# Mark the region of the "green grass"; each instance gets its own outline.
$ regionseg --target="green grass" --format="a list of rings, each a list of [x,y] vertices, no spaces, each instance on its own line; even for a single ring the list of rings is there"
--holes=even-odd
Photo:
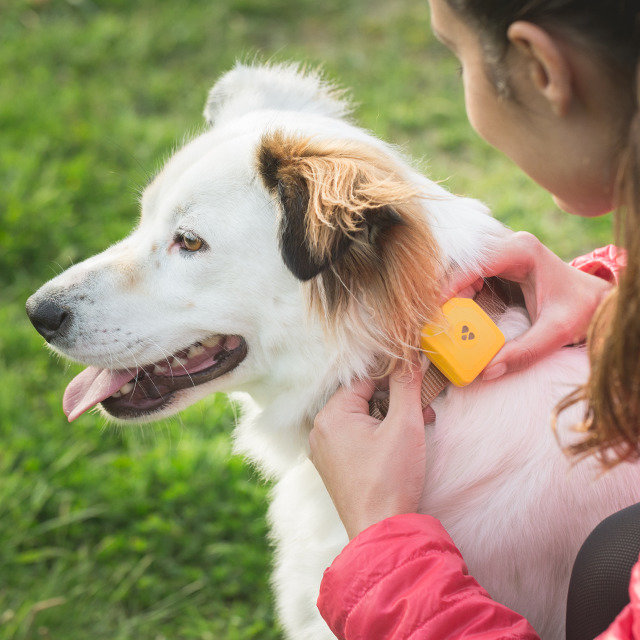
[[[0,640],[39,638],[72,640],[280,638],[268,584],[270,558],[264,518],[268,489],[242,460],[230,454],[233,414],[223,396],[200,404],[169,423],[117,431],[92,414],[69,425],[60,411],[64,384],[80,369],[50,357],[22,311],[26,297],[56,273],[124,236],[137,218],[137,191],[186,134],[199,128],[205,94],[217,76],[238,58],[293,59],[323,65],[328,76],[353,89],[359,122],[422,159],[430,174],[457,192],[482,198],[510,226],[535,232],[566,259],[610,240],[610,220],[585,221],[559,213],[546,195],[500,155],[478,140],[467,124],[455,61],[430,37],[426,0],[323,0],[191,0],[187,2],[80,0],[0,0],[0,188]]]

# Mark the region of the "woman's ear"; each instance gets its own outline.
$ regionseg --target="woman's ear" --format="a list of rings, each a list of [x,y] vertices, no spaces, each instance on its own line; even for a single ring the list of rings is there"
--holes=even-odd
[[[574,90],[572,72],[570,61],[557,38],[541,27],[530,22],[522,21],[517,21],[510,25],[507,33],[509,41],[520,55],[529,72],[529,76],[534,87],[556,115],[562,117],[568,114],[569,108],[574,97]]]

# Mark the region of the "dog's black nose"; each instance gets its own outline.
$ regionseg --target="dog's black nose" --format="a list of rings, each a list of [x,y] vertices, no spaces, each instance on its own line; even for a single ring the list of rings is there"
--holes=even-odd
[[[29,318],[36,330],[49,342],[57,336],[61,334],[68,325],[70,318],[70,311],[49,298],[37,300],[35,294],[26,301],[26,311]]]

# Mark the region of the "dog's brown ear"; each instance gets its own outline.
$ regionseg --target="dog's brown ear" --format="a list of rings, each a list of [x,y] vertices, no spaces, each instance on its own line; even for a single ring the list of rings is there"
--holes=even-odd
[[[277,194],[282,208],[280,227],[280,244],[284,262],[296,277],[302,280],[309,280],[339,261],[355,242],[362,249],[367,246],[374,247],[386,230],[403,223],[402,216],[393,205],[415,196],[414,189],[374,164],[371,157],[355,144],[320,143],[287,136],[277,132],[263,138],[258,155],[258,169],[267,188]]]
[[[278,198],[281,210],[279,236],[283,260],[295,276],[303,281],[311,280],[311,301],[319,306],[328,323],[344,326],[344,314],[351,314],[354,332],[358,323],[362,324],[361,333],[376,334],[377,345],[391,354],[405,355],[416,346],[420,327],[437,309],[437,286],[440,273],[438,253],[424,214],[423,195],[402,173],[399,163],[389,155],[361,142],[323,141],[275,132],[263,137],[258,152],[258,170],[266,187]],[[371,315],[371,328],[364,327],[363,308]]]

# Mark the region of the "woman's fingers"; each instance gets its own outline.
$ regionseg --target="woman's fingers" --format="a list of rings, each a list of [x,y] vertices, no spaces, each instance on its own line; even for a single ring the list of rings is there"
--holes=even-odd
[[[405,367],[401,371],[396,370],[390,377],[391,410],[382,424],[368,415],[368,402],[376,386],[370,381],[356,381],[351,387],[339,389],[315,418],[314,426],[309,435],[310,458],[320,475],[350,538],[374,523],[394,515],[413,512],[418,509],[426,471],[426,447],[420,399],[422,371],[420,366]]]
[[[429,405],[423,409],[422,412],[424,423],[425,425],[435,422],[436,418],[436,414],[431,405]]]
[[[493,380],[505,374],[525,369],[556,350],[568,344],[580,343],[585,338],[590,321],[610,285],[597,277],[584,273],[565,263],[530,233],[518,232],[507,237],[498,251],[481,265],[483,277],[497,276],[520,284],[532,327],[520,336],[507,342],[485,369],[482,375],[483,380]],[[454,275],[444,293],[447,298],[454,295],[472,295],[481,288],[483,281],[476,275]]]
[[[508,341],[484,370],[481,377],[485,381],[493,380],[505,374],[528,368],[541,359],[565,345],[566,341],[564,334],[556,331],[554,325],[540,317],[537,322],[528,330],[520,336]]]
[[[366,410],[367,414],[369,403],[376,388],[375,382],[369,379],[362,380],[357,378],[349,387],[341,386],[332,397],[329,402],[333,407],[343,407],[348,410],[350,409],[354,412],[361,412]]]
[[[506,238],[500,249],[500,251],[488,257],[481,265],[481,273],[453,273],[444,288],[442,295],[442,303],[454,296],[463,297],[472,297],[483,287],[483,278],[498,276],[513,282],[521,283],[526,280],[538,261],[541,252],[548,251],[535,236],[527,232],[515,232]],[[561,263],[560,259],[554,256],[555,260]]]
[[[423,372],[421,365],[417,363],[412,363],[411,365],[403,367],[397,367],[389,378],[389,410],[387,416],[393,420],[396,416],[401,414],[410,418],[421,414],[422,410],[421,403],[421,391]]]
[[[457,273],[451,277],[441,293],[440,303],[441,305],[453,297],[472,298],[481,290],[484,284],[484,279],[475,274],[461,274]]]

